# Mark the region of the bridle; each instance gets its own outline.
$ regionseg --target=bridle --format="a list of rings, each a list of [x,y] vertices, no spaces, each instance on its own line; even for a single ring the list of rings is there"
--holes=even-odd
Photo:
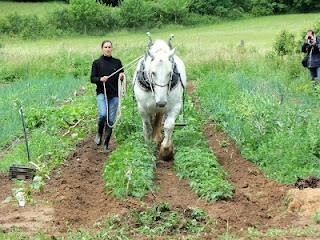
[[[149,72],[148,74],[147,72],[147,77],[149,81],[150,85],[150,87],[153,97],[154,95],[154,86],[163,87],[168,87],[167,94],[168,96],[171,89],[172,80],[173,72],[173,66],[170,73],[170,74],[168,83],[164,84],[162,84],[156,83],[156,82],[153,77],[153,74]]]

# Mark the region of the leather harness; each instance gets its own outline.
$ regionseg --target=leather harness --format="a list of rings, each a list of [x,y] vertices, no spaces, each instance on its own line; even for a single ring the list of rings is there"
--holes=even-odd
[[[141,61],[140,68],[137,72],[137,81],[140,86],[146,90],[151,90],[150,82],[146,72],[145,69],[145,62],[146,58],[145,58]],[[175,62],[172,59],[173,72],[170,79],[171,83],[169,81],[168,85],[170,86],[170,90],[171,90],[176,87],[179,81],[181,80],[180,73],[179,73]]]

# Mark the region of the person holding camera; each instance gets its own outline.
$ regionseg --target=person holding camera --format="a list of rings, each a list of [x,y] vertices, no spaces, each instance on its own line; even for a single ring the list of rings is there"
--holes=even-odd
[[[316,36],[313,30],[308,30],[306,35],[305,37],[305,41],[301,47],[301,51],[304,52],[308,53],[307,58],[307,68],[309,69],[310,73],[310,78],[314,85],[320,83],[320,53],[319,48],[320,42],[320,38]]]

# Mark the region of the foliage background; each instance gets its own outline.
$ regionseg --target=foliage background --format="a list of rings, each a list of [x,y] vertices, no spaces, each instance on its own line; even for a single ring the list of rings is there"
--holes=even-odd
[[[27,159],[18,107],[19,103],[23,103],[32,158],[42,169],[37,173],[44,177],[53,168],[63,163],[77,142],[95,131],[95,119],[96,113],[94,87],[88,80],[92,60],[101,55],[100,42],[106,38],[112,39],[114,46],[114,55],[122,60],[125,66],[144,52],[148,42],[145,32],[150,31],[153,38],[167,39],[171,33],[176,34],[173,43],[187,67],[188,81],[192,81],[198,87],[194,94],[201,103],[199,111],[195,113],[190,99],[186,105],[188,128],[175,131],[174,140],[177,150],[175,157],[175,170],[180,177],[188,179],[200,197],[209,201],[232,196],[232,187],[224,181],[226,174],[219,165],[213,153],[209,151],[200,129],[204,119],[216,121],[218,129],[224,129],[241,150],[242,155],[259,166],[267,176],[281,182],[292,183],[299,177],[311,175],[320,176],[319,107],[319,90],[312,91],[307,70],[300,66],[301,57],[300,48],[306,29],[312,28],[320,35],[319,13],[278,15],[280,13],[297,13],[320,10],[317,2],[304,3],[297,1],[292,5],[287,1],[272,2],[266,1],[173,1],[161,1],[125,0],[112,6],[89,0],[72,0],[51,3],[1,2],[0,30],[0,144],[1,152],[0,171],[7,171],[10,164]],[[132,104],[126,104],[124,108],[123,124],[114,131],[118,145],[104,168],[104,177],[113,194],[123,197],[126,183],[121,173],[132,164],[137,168],[135,180],[131,182],[130,196],[142,197],[152,186],[154,155],[147,151],[141,136],[141,123],[137,117],[132,121]],[[130,82],[134,70],[126,67],[125,71]],[[25,11],[17,11],[16,4],[21,4]],[[124,102],[132,99],[129,91]],[[81,128],[73,127],[80,123]]]
[[[16,144],[15,139],[22,136],[17,105],[22,102],[25,107],[28,130],[31,134],[30,144],[35,151],[34,156],[43,164],[55,154],[61,162],[67,152],[56,147],[69,149],[72,144],[94,130],[94,87],[87,82],[92,60],[101,55],[100,44],[104,38],[110,38],[114,43],[114,54],[126,65],[144,53],[148,40],[145,34],[148,24],[158,24],[151,19],[164,15],[169,22],[160,21],[161,25],[152,25],[151,31],[153,39],[160,38],[167,39],[171,33],[176,34],[173,43],[186,65],[189,81],[194,81],[198,88],[197,95],[201,100],[203,117],[219,122],[238,145],[246,158],[256,163],[271,177],[284,182],[293,182],[297,175],[304,176],[311,174],[319,175],[318,170],[320,145],[317,139],[318,92],[311,92],[306,70],[299,67],[301,58],[300,48],[306,29],[313,28],[319,34],[318,14],[296,14],[245,18],[231,21],[222,20],[212,15],[202,15],[207,19],[218,19],[220,23],[196,25],[188,27],[180,23],[182,15],[170,15],[170,11],[163,11],[160,15],[148,13],[134,20],[133,15],[129,15],[133,10],[132,6],[140,7],[142,12],[147,12],[150,6],[159,7],[152,1],[126,1],[119,7],[109,7],[90,0],[81,1],[75,0],[55,5],[57,8],[47,9],[40,15],[11,13],[2,15],[2,20],[6,21],[9,31],[1,35],[0,69],[2,98],[0,122],[2,127],[1,147],[6,150],[9,145],[9,153],[2,162],[4,170],[16,159],[24,159],[23,142]],[[118,17],[113,28],[105,29],[103,14],[113,14]],[[87,127],[83,132],[73,132],[72,126],[81,120]],[[47,155],[40,154],[44,151],[41,141],[46,142],[49,138],[52,143]],[[84,89],[83,101],[78,102],[71,96],[77,96],[80,89]],[[67,138],[58,139],[62,132],[72,130],[71,139]],[[130,80],[134,70],[125,68]],[[124,24],[131,24],[129,28],[116,29]],[[61,108],[65,100],[69,103],[67,109]],[[118,141],[125,141],[120,133],[116,136]],[[41,104],[35,104],[40,99],[36,97],[41,95]],[[193,12],[190,16],[203,17]],[[185,5],[181,5],[181,12],[185,11]],[[50,89],[59,90],[63,87],[63,91],[54,92]],[[10,26],[12,21],[20,24]],[[73,104],[80,104],[75,109]],[[127,13],[130,18],[123,17]],[[293,149],[290,153],[285,149]]]
[[[160,28],[169,24],[178,24],[182,26],[192,26],[202,24],[209,24],[232,20],[271,15],[294,13],[312,13],[320,11],[320,4],[316,1],[277,1],[277,2],[266,0],[261,1],[253,0],[239,0],[235,1],[229,0],[211,0],[207,1],[199,0],[159,0],[155,1],[145,0],[128,0],[118,1],[112,0],[106,1],[84,0],[70,0],[66,1],[55,1],[53,4],[49,1],[31,1],[33,6],[29,11],[18,12],[13,6],[15,2],[19,2],[19,4],[27,4],[28,1],[7,1],[1,3],[3,11],[0,14],[0,35],[13,37],[18,36],[25,39],[36,38],[53,38],[65,36],[89,34],[92,35],[98,35],[116,30],[127,29],[135,32],[137,28],[141,29]],[[41,6],[45,6],[50,4],[50,11],[41,11]]]

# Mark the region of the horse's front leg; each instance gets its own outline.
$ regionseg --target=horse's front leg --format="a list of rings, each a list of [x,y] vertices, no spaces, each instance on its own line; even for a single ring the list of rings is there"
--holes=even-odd
[[[176,112],[173,112],[169,113],[165,121],[164,126],[164,138],[161,144],[160,152],[161,156],[164,160],[171,160],[173,157],[173,142],[172,144],[171,138],[174,128],[176,119],[178,114]]]
[[[143,115],[145,116],[142,116],[143,125],[143,129],[144,137],[145,141],[148,146],[149,148],[150,146],[150,144],[152,140],[152,132],[153,134],[152,121],[151,116]]]

